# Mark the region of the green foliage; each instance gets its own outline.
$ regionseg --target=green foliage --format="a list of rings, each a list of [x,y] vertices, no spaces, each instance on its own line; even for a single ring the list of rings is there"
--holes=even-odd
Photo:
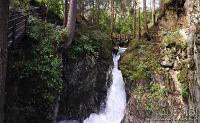
[[[175,46],[179,47],[183,49],[187,47],[187,43],[186,43],[184,39],[183,41],[183,38],[179,33],[178,31],[173,32],[169,31],[165,32],[167,31],[164,31],[162,32],[161,33],[162,40],[161,45],[163,47],[170,47]]]
[[[99,25],[102,31],[103,30],[105,32],[109,33],[110,31],[110,30],[111,16],[109,12],[105,11],[101,11],[99,17]]]
[[[127,51],[123,54],[121,61],[120,68],[123,74],[128,80],[132,86],[133,90],[130,92],[136,101],[136,107],[139,107],[138,110],[143,110],[147,113],[145,117],[151,117],[153,112],[154,113],[160,113],[163,111],[167,110],[167,108],[163,108],[159,103],[161,101],[165,101],[168,95],[169,91],[169,89],[163,85],[163,87],[158,81],[157,83],[155,79],[154,81],[155,74],[159,75],[163,74],[163,71],[161,66],[160,65],[160,56],[157,51],[157,50],[153,44],[149,42],[133,40],[129,44]]]
[[[36,75],[36,80],[41,82],[47,88],[42,88],[47,90],[43,94],[44,98],[47,98],[51,103],[54,99],[54,95],[59,92],[62,88],[63,86],[62,73],[62,59],[60,55],[59,57],[58,51],[59,47],[59,43],[61,40],[61,34],[66,30],[63,30],[50,24],[34,19],[30,21],[32,27],[28,34],[28,36],[38,42],[35,48],[32,52],[33,57],[32,60],[25,64],[25,68],[23,71],[24,74],[22,74],[21,79],[27,79],[32,77]]]
[[[149,114],[150,116],[154,111],[154,113],[158,113],[164,110],[163,109],[163,108],[161,104],[160,103],[161,101],[165,101],[164,99],[166,98],[168,94],[168,90],[164,88],[161,88],[159,84],[155,82],[149,82],[151,83],[147,85],[147,87],[140,85],[135,87],[134,91],[132,93],[137,101],[137,102],[141,102],[135,105],[142,105],[142,107],[140,106],[138,107],[144,108],[144,109],[147,113],[147,115],[148,113],[147,118]]]
[[[188,73],[189,69],[188,71],[187,66],[184,66],[183,68],[178,75],[178,79],[181,84],[181,93],[183,98],[186,99],[189,97],[189,82],[188,84],[189,80],[188,77]]]
[[[36,0],[37,2],[43,5],[46,4],[48,7],[48,9],[57,15],[61,18],[65,17],[64,16],[63,9],[64,11],[64,0]]]
[[[162,97],[163,96],[167,96],[168,92],[168,90],[166,89],[162,89],[159,84],[155,82],[151,82],[149,87],[151,88],[149,89],[151,94],[154,96]]]
[[[81,56],[86,54],[95,56],[96,59],[100,59],[98,58],[105,59],[109,59],[111,56],[111,48],[113,47],[111,41],[108,40],[109,38],[107,34],[103,33],[100,31],[91,31],[89,32],[85,32],[81,33],[81,36],[74,41],[70,49],[70,53],[72,58],[76,58],[77,56]]]
[[[20,9],[20,11],[27,10],[29,7],[29,0],[10,0],[10,10],[15,10],[19,11]]]
[[[62,57],[58,54],[59,48],[59,43],[61,39],[61,35],[66,33],[66,31],[47,23],[41,21],[36,19],[29,20],[29,27],[28,34],[17,44],[15,48],[10,48],[8,58],[8,82],[13,83],[7,87],[10,91],[13,87],[18,88],[16,91],[9,93],[8,97],[14,99],[9,102],[8,106],[11,107],[7,110],[12,112],[11,117],[18,118],[12,121],[15,122],[25,122],[24,118],[32,123],[47,122],[51,122],[52,118],[50,114],[53,112],[52,106],[54,105],[55,99],[60,92],[63,87],[63,78],[62,74],[63,72]],[[17,92],[17,95],[13,97],[12,93],[14,93]]]
[[[75,45],[72,46],[75,46],[71,48],[71,49],[75,56],[85,54],[97,54],[97,46],[95,41],[94,41],[89,37],[85,35],[81,35],[80,40],[79,38],[76,42],[75,40]]]
[[[127,33],[131,34],[129,33],[133,32],[134,16],[132,14],[131,12],[124,20],[122,17],[118,16],[117,15],[116,22],[114,30],[115,31],[118,33],[123,33],[121,34]],[[140,19],[141,23],[140,27],[143,28],[144,22],[143,12],[141,12],[141,14]],[[152,11],[147,11],[147,20],[151,20],[152,17],[151,12]],[[138,31],[138,24],[139,18],[138,19],[138,14],[137,12],[136,23],[136,31]],[[150,28],[153,24],[152,25],[151,21],[148,21],[148,27]],[[138,13],[138,10],[137,11]]]
[[[135,40],[134,40],[129,44],[129,48],[122,58],[120,67],[125,76],[132,82],[139,80],[149,80],[153,71],[158,69],[160,66],[158,62],[159,62],[159,60],[156,55],[152,49],[152,45],[150,43],[146,42],[139,42]]]
[[[120,18],[117,19],[117,23],[115,29],[118,33],[131,33],[133,29],[133,21],[134,23],[133,19],[134,20],[133,16],[129,15],[125,20],[126,21],[122,21],[122,19]]]

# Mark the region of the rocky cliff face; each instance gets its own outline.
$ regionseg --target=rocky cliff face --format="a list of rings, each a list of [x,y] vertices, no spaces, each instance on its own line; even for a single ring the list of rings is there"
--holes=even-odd
[[[200,92],[199,88],[200,86],[200,62],[199,64],[200,58],[200,54],[199,50],[200,50],[199,44],[200,38],[200,1],[196,0],[191,0],[193,1],[187,1],[185,5],[187,10],[187,21],[188,25],[185,29],[185,37],[188,43],[188,54],[189,58],[194,60],[195,66],[193,67],[195,67],[194,71],[190,71],[193,72],[193,81],[194,79],[193,83],[190,84],[190,94],[191,92],[190,105],[191,107],[195,108],[199,107]]]
[[[65,58],[64,64],[65,63],[66,63],[64,73],[65,71],[65,87],[63,92],[61,95],[61,99],[59,103],[59,107],[58,120],[69,119],[76,119],[83,120],[87,117],[92,113],[97,112],[100,110],[101,104],[103,104],[105,100],[107,89],[111,80],[111,66],[110,66],[112,62],[106,61],[100,60],[102,61],[97,61],[94,56],[93,56],[86,55],[76,60],[72,60]]]
[[[157,49],[159,56],[157,61],[159,65],[156,67],[160,70],[154,69],[146,70],[150,73],[149,77],[144,78],[144,80],[138,79],[140,80],[132,79],[128,78],[127,84],[130,91],[130,99],[129,99],[123,123],[141,123],[146,122],[155,121],[155,119],[160,120],[166,119],[171,120],[175,119],[178,120],[191,119],[195,122],[199,121],[195,119],[198,115],[199,107],[200,92],[199,88],[200,70],[199,71],[200,65],[200,49],[199,45],[200,23],[200,1],[196,0],[182,0],[174,1],[172,0],[171,2],[166,4],[166,8],[165,15],[162,19],[158,21],[158,32],[160,40],[155,41],[153,37],[151,42],[157,42],[154,44],[154,49]],[[127,72],[122,61],[122,65],[124,76],[127,77]],[[121,61],[126,60],[128,54],[132,53],[130,52],[125,54]],[[165,94],[161,96],[157,96],[162,92],[159,90],[165,90],[166,88]],[[137,47],[133,48],[130,44],[128,49],[132,48],[132,52],[135,52]],[[152,81],[160,86],[151,86]],[[150,65],[147,65],[147,69],[151,67]],[[139,71],[134,71],[133,74],[137,72]]]

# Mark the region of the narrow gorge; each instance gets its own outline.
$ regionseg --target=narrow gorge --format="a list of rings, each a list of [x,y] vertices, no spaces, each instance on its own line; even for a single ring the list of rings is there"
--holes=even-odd
[[[83,0],[10,0],[9,3],[5,0],[0,0],[0,20],[0,66],[1,75],[0,88],[0,123],[180,123],[200,123],[200,0]],[[8,9],[7,11],[1,6],[5,4]]]

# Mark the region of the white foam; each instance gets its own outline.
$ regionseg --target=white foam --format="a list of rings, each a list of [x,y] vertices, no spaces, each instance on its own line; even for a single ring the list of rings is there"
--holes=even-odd
[[[89,116],[89,118],[85,119],[83,123],[120,123],[124,116],[124,113],[126,105],[126,98],[125,87],[121,71],[118,68],[118,62],[120,58],[120,52],[121,53],[122,53],[127,49],[125,48],[119,48],[119,54],[114,56],[113,57],[114,67],[112,71],[113,81],[111,86],[109,89],[107,94],[106,107],[103,111],[98,114],[96,114],[94,113]]]

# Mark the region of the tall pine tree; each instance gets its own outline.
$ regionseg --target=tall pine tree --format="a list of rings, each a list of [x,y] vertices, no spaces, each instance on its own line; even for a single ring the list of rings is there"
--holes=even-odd
[[[144,31],[146,35],[148,30],[147,19],[147,12],[146,7],[147,9],[146,4],[146,0],[143,0],[143,9],[144,23]]]

